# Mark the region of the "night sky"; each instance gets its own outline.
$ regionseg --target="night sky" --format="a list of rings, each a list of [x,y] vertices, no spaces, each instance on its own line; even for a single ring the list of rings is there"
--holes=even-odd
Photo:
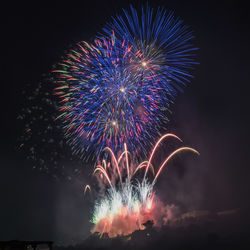
[[[149,1],[155,8],[159,5],[174,11],[176,16],[180,16],[194,31],[195,37],[194,43],[199,49],[197,59],[199,63],[194,72],[195,77],[183,93],[179,94],[173,107],[167,131],[175,133],[183,139],[185,144],[194,147],[202,154],[197,158],[184,157],[173,165],[157,184],[157,191],[163,200],[177,204],[185,210],[202,209],[214,211],[239,208],[245,209],[249,207],[250,174],[249,157],[250,126],[249,105],[250,63],[249,35],[250,19],[249,8],[241,1],[185,1],[175,0],[161,1]],[[32,165],[17,148],[18,142],[22,129],[16,119],[22,108],[24,97],[20,92],[29,85],[33,86],[38,85],[71,46],[82,40],[91,41],[95,35],[112,16],[133,2],[137,8],[145,1],[123,1],[111,0],[99,1],[94,0],[77,2],[69,1],[65,4],[47,4],[34,2],[30,5],[23,2],[15,4],[10,3],[3,8],[1,39],[4,43],[1,48],[1,119],[0,198],[0,240],[53,240],[60,242],[83,239],[89,235],[91,210],[89,201],[84,200],[82,188],[89,178],[89,174],[84,175],[76,179],[54,178],[51,174],[47,174],[42,171],[32,169]],[[90,173],[93,168],[82,163],[85,173]]]

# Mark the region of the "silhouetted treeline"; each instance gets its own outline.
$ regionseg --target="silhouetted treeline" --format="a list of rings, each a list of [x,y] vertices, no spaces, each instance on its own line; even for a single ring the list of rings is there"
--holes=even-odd
[[[248,211],[239,211],[234,214],[221,213],[220,216],[214,217],[208,216],[204,218],[196,218],[192,217],[175,223],[175,225],[171,225],[171,224],[158,228],[153,227],[151,222],[146,223],[146,230],[136,231],[129,236],[119,237],[111,239],[105,233],[100,239],[100,236],[96,234],[92,235],[82,243],[74,246],[60,247],[55,247],[54,250],[71,250],[112,249],[116,250],[135,249],[139,250],[142,249],[169,249],[167,250],[176,249],[250,249],[250,220],[248,215]]]

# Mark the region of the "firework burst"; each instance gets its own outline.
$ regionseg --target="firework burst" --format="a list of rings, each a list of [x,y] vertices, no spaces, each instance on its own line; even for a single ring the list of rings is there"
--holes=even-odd
[[[146,149],[155,137],[160,135],[160,129],[168,120],[166,114],[169,104],[173,101],[178,89],[185,85],[191,76],[188,72],[194,63],[193,54],[194,49],[190,42],[193,36],[179,19],[174,20],[172,12],[166,16],[166,12],[160,9],[155,13],[147,5],[146,10],[142,9],[140,21],[135,10],[131,6],[131,15],[124,10],[125,17],[118,16],[114,18],[112,23],[108,24],[103,30],[104,34],[99,36],[91,45],[85,42],[78,43],[75,49],[71,50],[55,71],[57,86],[55,91],[59,98],[59,113],[64,125],[65,137],[75,153],[85,158],[91,155],[99,156],[105,147],[110,147],[116,154],[123,149],[125,143],[130,151],[138,151],[141,156],[146,155]]]
[[[154,169],[151,162],[160,143],[167,138],[174,138],[180,141],[180,138],[173,134],[164,134],[159,140],[153,149],[148,161],[145,161],[136,166],[133,165],[129,158],[129,153],[126,148],[117,159],[111,149],[107,147],[107,150],[111,156],[109,161],[107,157],[99,164],[95,168],[94,173],[102,190],[104,195],[96,202],[93,215],[92,221],[95,225],[92,232],[97,232],[101,234],[106,233],[111,237],[115,237],[119,235],[127,235],[132,233],[133,231],[144,228],[143,223],[151,219],[156,225],[160,223],[161,220],[167,221],[170,217],[166,218],[166,211],[169,213],[174,206],[164,206],[156,196],[153,190],[155,184],[160,174],[169,161],[177,154],[183,151],[190,151],[199,155],[199,152],[192,148],[188,147],[181,147],[172,152],[163,162],[155,173]],[[147,177],[147,172],[150,167],[153,175],[152,181],[149,180],[152,178]],[[137,173],[142,170],[144,170],[143,178],[136,177]],[[163,212],[159,212],[160,207]]]

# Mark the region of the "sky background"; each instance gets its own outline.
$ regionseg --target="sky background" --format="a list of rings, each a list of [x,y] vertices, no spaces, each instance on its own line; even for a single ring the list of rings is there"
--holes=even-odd
[[[187,156],[177,159],[159,181],[156,188],[160,197],[168,203],[175,203],[185,211],[200,209],[213,211],[249,207],[250,172],[249,163],[249,141],[250,137],[249,94],[250,72],[249,74],[250,42],[249,27],[250,23],[249,10],[243,1],[159,1],[148,1],[153,7],[162,6],[169,10],[174,10],[176,16],[180,16],[194,31],[195,38],[194,43],[199,49],[197,59],[200,64],[196,68],[192,82],[177,98],[173,106],[167,131],[175,133],[183,139],[186,145],[196,148],[201,154],[199,158]],[[84,200],[82,189],[89,177],[92,167],[82,163],[83,175],[77,179],[54,178],[52,175],[32,169],[32,164],[17,150],[18,140],[22,129],[16,119],[21,109],[24,97],[21,93],[25,87],[38,85],[50,71],[69,47],[82,40],[91,41],[95,35],[113,15],[120,12],[122,8],[128,8],[131,1],[99,1],[93,0],[75,3],[71,1],[66,4],[23,3],[6,5],[3,9],[2,22],[2,39],[4,43],[1,50],[1,115],[0,198],[0,240],[55,240],[59,242],[82,239],[88,235],[90,230],[91,204],[90,200]],[[133,1],[135,7],[139,7],[146,1]],[[164,156],[164,150],[159,154]]]

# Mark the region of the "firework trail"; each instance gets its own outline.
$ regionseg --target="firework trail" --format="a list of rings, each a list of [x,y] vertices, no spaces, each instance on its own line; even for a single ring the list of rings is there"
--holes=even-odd
[[[159,140],[153,149],[148,161],[144,161],[137,166],[133,166],[132,162],[130,161],[128,152],[125,144],[125,151],[121,153],[117,160],[111,148],[105,148],[110,155],[110,158],[106,158],[95,167],[94,173],[103,192],[103,196],[96,202],[93,215],[92,221],[95,225],[92,232],[97,232],[101,235],[106,232],[111,237],[115,237],[121,235],[130,235],[134,230],[144,229],[143,223],[147,222],[149,220],[153,221],[156,226],[158,226],[172,219],[172,214],[176,208],[174,205],[166,206],[157,198],[153,190],[153,188],[160,174],[169,161],[177,154],[183,151],[190,151],[199,155],[199,152],[192,148],[188,147],[181,147],[173,151],[163,162],[155,173],[155,171],[151,163],[156,151],[163,140],[171,137],[181,141],[180,138],[173,134],[164,134]],[[150,166],[153,176],[153,180],[150,182],[147,173]],[[144,170],[144,178],[135,177],[140,170]],[[86,185],[85,190],[90,187]]]
[[[124,10],[124,17],[116,16],[111,23],[107,24],[103,30],[103,34],[98,36],[92,44],[81,42],[67,54],[64,60],[58,65],[58,69],[54,70],[57,86],[55,91],[59,98],[59,114],[58,118],[62,120],[65,137],[75,153],[85,159],[91,156],[98,157],[105,147],[110,147],[116,154],[124,148],[125,143],[131,152],[138,151],[140,156],[146,155],[146,147],[151,144],[154,138],[160,135],[160,130],[167,121],[166,111],[179,90],[188,82],[191,75],[189,71],[195,63],[193,57],[194,47],[189,43],[193,36],[186,26],[178,19],[174,19],[173,14],[166,15],[166,11],[159,9],[155,12],[147,6],[141,13],[141,19],[138,18],[138,12],[131,6],[131,14]]]

